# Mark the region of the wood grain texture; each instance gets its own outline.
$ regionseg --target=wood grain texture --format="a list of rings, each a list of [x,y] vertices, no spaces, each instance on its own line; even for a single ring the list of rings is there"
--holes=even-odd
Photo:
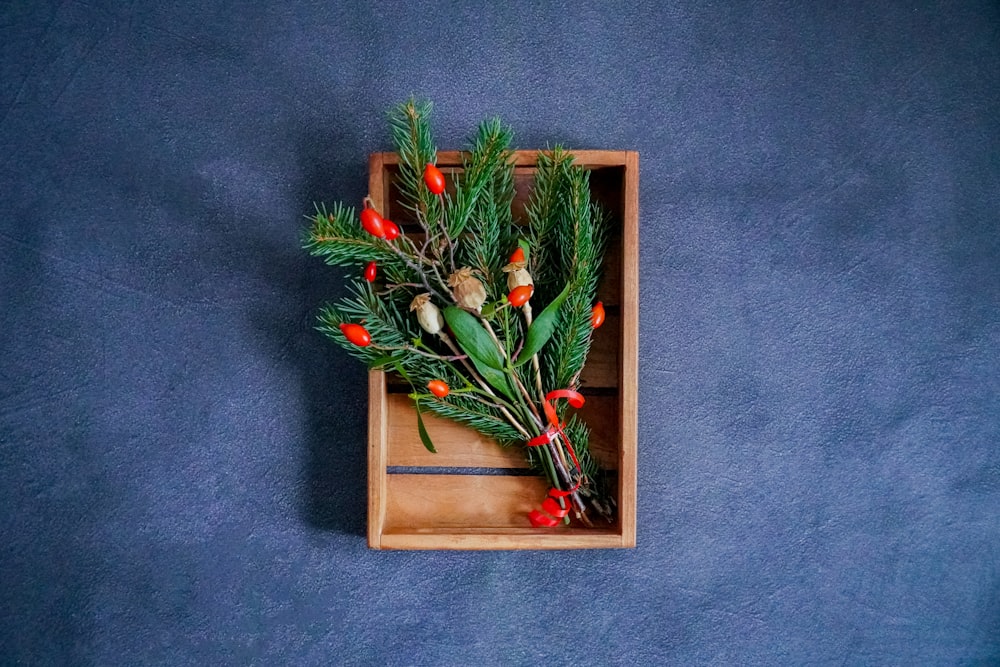
[[[562,526],[552,529],[537,529],[530,526],[526,513],[537,507],[548,488],[542,478],[460,475],[389,475],[389,499],[385,528],[381,541],[382,548],[414,549],[513,549],[518,548],[547,549],[623,547],[621,533],[616,527],[585,529]]]
[[[387,530],[382,537],[382,549],[419,550],[544,550],[621,548],[627,546],[616,529],[571,529],[495,528],[459,528],[412,530]]]
[[[385,530],[508,527],[530,527],[527,516],[529,511],[536,508],[547,493],[547,484],[543,478],[532,476],[509,477],[503,476],[395,474],[387,476],[389,499],[387,506]]]
[[[386,467],[388,439],[387,396],[385,388],[385,374],[380,371],[369,371],[368,468],[368,542],[370,547],[379,549],[386,513],[386,501],[388,496]]]
[[[527,464],[521,448],[502,448],[494,440],[456,422],[439,417],[424,410],[423,421],[437,452],[432,454],[423,446],[418,435],[416,414],[411,399],[405,394],[390,394],[387,398],[388,410],[387,414],[389,442],[388,453],[388,466],[399,466],[487,467],[492,468],[526,468]]]
[[[620,380],[619,364],[620,354],[619,334],[620,330],[620,315],[613,313],[607,313],[604,326],[595,330],[592,337],[591,348],[588,354],[586,363],[581,373],[580,378],[582,387],[599,389],[608,388],[618,388]]]
[[[639,305],[638,293],[639,213],[638,207],[639,157],[637,152],[627,152],[623,189],[624,211],[622,229],[621,297],[620,348],[621,379],[619,390],[621,429],[621,445],[619,455],[619,493],[618,506],[624,546],[634,547],[636,539],[637,450],[638,434],[637,416],[638,406],[638,339]]]
[[[368,543],[370,548],[379,548],[385,518],[387,493],[386,478],[387,446],[388,448],[386,389],[385,373],[379,371],[369,371],[368,473]],[[377,206],[384,206],[387,192],[387,176],[383,161],[384,154],[377,153],[370,156],[369,165],[369,195]]]
[[[502,448],[494,441],[461,424],[424,412],[425,426],[437,452],[432,454],[422,445],[417,432],[416,414],[408,395],[389,393],[385,400],[387,405],[388,466],[439,467],[473,467],[522,469],[528,467],[522,448]],[[586,396],[586,404],[577,412],[591,428],[591,453],[606,470],[615,470],[618,465],[618,437],[619,433],[618,400],[614,395]]]
[[[574,150],[569,152],[574,156],[575,163],[588,168],[611,166],[621,166],[627,163],[630,154],[639,155],[631,151],[601,150]],[[459,151],[437,151],[437,167],[461,167],[463,153]],[[537,161],[538,152],[547,153],[549,151],[523,150],[518,150],[513,153],[515,166],[526,166],[533,167]],[[379,156],[384,165],[398,165],[400,161],[398,154],[392,152],[374,153],[372,157]]]

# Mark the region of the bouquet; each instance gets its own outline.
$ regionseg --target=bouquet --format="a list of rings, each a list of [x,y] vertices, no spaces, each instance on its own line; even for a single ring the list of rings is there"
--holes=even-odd
[[[304,241],[305,248],[329,264],[355,268],[347,298],[321,309],[319,329],[372,369],[384,369],[407,383],[417,416],[417,436],[430,452],[436,451],[420,416],[426,411],[459,422],[495,440],[500,447],[521,447],[531,467],[548,480],[549,492],[526,517],[534,527],[614,521],[614,503],[601,470],[589,452],[589,427],[572,411],[586,403],[579,384],[594,330],[605,321],[604,307],[596,299],[606,235],[606,213],[590,198],[589,171],[573,164],[572,156],[559,147],[539,153],[533,187],[521,220],[515,220],[512,129],[496,118],[481,122],[463,156],[463,167],[446,176],[438,167],[429,122],[430,104],[412,99],[393,108],[389,115],[392,135],[400,160],[399,203],[406,216],[393,223],[366,197],[359,211],[343,204],[317,205]]]

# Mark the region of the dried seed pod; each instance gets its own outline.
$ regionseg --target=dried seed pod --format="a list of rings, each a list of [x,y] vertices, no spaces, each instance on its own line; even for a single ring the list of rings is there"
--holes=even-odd
[[[487,296],[485,288],[481,282],[474,276],[471,268],[463,267],[448,277],[448,285],[453,288],[453,296],[457,304],[461,307],[471,310],[479,311],[486,300]]]
[[[514,261],[503,267],[502,271],[507,274],[507,286],[509,291],[512,291],[518,287],[525,286],[533,286],[533,278],[527,270],[525,261],[522,259]]]
[[[438,307],[431,302],[429,292],[415,296],[410,305],[410,311],[416,311],[418,322],[425,331],[433,335],[438,334],[444,326],[444,319]]]

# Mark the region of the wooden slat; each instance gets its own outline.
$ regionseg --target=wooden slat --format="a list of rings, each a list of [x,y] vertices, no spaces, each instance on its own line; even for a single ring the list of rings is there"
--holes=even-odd
[[[397,529],[463,528],[478,527],[529,527],[527,513],[538,507],[548,490],[544,479],[535,476],[521,477],[459,475],[415,475],[387,475],[389,499],[385,527],[387,531]]]
[[[388,432],[387,397],[385,389],[385,374],[380,371],[369,371],[368,466],[368,543],[371,548],[379,548],[385,520],[388,495],[386,467],[388,442],[387,438]]]
[[[638,406],[638,358],[639,288],[638,282],[639,216],[638,201],[639,157],[637,152],[628,152],[623,190],[624,211],[622,232],[621,299],[621,315],[619,325],[621,345],[619,357],[621,372],[621,383],[619,389],[621,428],[621,448],[619,454],[619,487],[618,508],[624,544],[630,547],[635,545],[636,529],[637,446],[638,436],[637,412]]]
[[[429,466],[507,468],[526,468],[527,464],[520,448],[502,448],[494,441],[465,426],[424,411],[424,424],[437,452],[432,454],[422,444],[418,435],[416,413],[411,400],[406,394],[391,394],[387,397],[388,407],[388,431],[389,437],[388,466]]]
[[[388,466],[513,468],[520,469],[528,467],[521,447],[505,449],[470,428],[425,412],[424,417],[425,426],[438,453],[431,453],[422,446],[417,430],[416,414],[411,401],[405,394],[389,394],[387,398],[388,444],[387,462]],[[586,396],[586,403],[578,412],[591,429],[590,451],[605,470],[615,470],[618,465],[619,438],[618,399],[613,395]]]
[[[621,438],[620,421],[617,411],[619,402],[616,395],[588,395],[584,406],[577,411],[579,415],[591,430],[590,447],[591,453],[600,466],[607,471],[613,471],[617,469]]]
[[[492,528],[447,528],[414,530],[402,529],[387,530],[383,537],[382,546],[387,549],[428,550],[543,550],[620,548],[624,546],[622,535],[614,528],[573,529],[569,528],[544,529],[526,528]]]
[[[369,371],[368,459],[368,543],[370,548],[381,548],[380,543],[384,525],[388,495],[386,483],[387,442],[387,411],[385,374],[380,371]],[[377,206],[385,204],[387,189],[387,175],[384,166],[384,154],[372,154],[369,163],[369,195]]]
[[[540,478],[457,475],[389,475],[390,500],[382,543],[383,548],[418,549],[607,548],[624,546],[619,526],[591,529],[561,526],[553,529],[534,529],[526,518],[529,511],[538,507],[547,490],[545,483]]]
[[[605,324],[594,332],[590,351],[585,365],[581,374],[581,383],[584,388],[616,388],[619,383],[619,358],[620,352],[618,335],[620,330],[620,314],[608,313],[606,317]]]
[[[589,168],[612,166],[620,166],[626,164],[630,155],[638,155],[631,151],[599,150],[573,150],[568,152],[574,156],[576,163]],[[462,165],[462,151],[437,151],[437,166],[442,167],[453,167]],[[535,166],[538,151],[548,153],[548,151],[520,150],[515,151],[514,160],[516,166]],[[381,156],[385,165],[398,165],[400,161],[398,154],[390,152],[373,154]]]
[[[376,209],[382,211],[388,211],[390,206],[393,179],[392,174],[387,167],[387,156],[392,155],[385,153],[373,153],[369,159],[369,196]]]

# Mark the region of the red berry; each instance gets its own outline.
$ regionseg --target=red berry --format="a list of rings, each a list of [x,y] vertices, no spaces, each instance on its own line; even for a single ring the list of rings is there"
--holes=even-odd
[[[379,238],[385,238],[385,233],[382,218],[374,208],[366,206],[360,213],[360,217],[363,228],[370,234]]]
[[[528,302],[533,293],[533,285],[522,285],[513,289],[508,296],[508,302],[515,307],[520,307]]]
[[[366,267],[364,273],[364,277],[366,281],[370,282],[374,282],[376,278],[377,272],[377,266],[375,261],[370,261]]]
[[[436,195],[441,195],[445,189],[445,178],[443,174],[435,165],[428,163],[425,168],[423,176],[425,182],[430,192]]]
[[[525,255],[523,249],[519,246],[511,255],[509,259],[510,263],[521,262],[525,262]]]
[[[599,328],[604,323],[606,315],[603,304],[600,300],[593,308],[592,313],[592,325],[594,329]]]
[[[450,390],[449,386],[443,380],[435,379],[428,382],[427,386],[431,393],[440,398],[444,398],[449,394]]]
[[[400,229],[396,224],[389,220],[383,220],[383,230],[385,235],[384,237],[387,241],[391,241],[398,237],[400,233]]]
[[[368,331],[361,325],[350,323],[342,323],[339,327],[349,342],[360,347],[367,347],[371,342],[371,337]]]

